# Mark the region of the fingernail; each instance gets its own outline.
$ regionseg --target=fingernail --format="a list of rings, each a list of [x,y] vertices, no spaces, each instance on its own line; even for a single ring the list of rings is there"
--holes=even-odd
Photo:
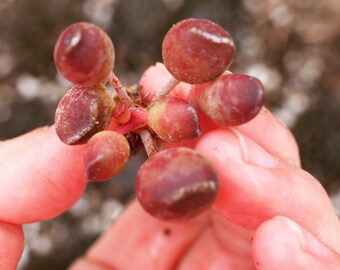
[[[331,253],[330,249],[323,244],[313,235],[308,231],[302,227],[300,226],[290,219],[285,217],[276,217],[276,219],[282,220],[287,227],[296,237],[300,246],[300,248],[303,252],[307,253],[312,254],[319,257],[328,257],[332,254]]]
[[[295,160],[289,157],[284,157],[280,159],[284,161],[282,162],[284,162],[288,165],[292,167],[298,167],[298,166]]]
[[[294,222],[288,218],[280,216],[279,217],[275,217],[276,220],[279,220],[284,223],[284,224],[287,228],[289,230],[295,235],[298,240],[299,243],[302,249],[303,248],[305,247],[305,242],[304,235],[302,231],[300,226],[299,226]]]
[[[253,164],[258,165],[265,168],[273,168],[277,166],[279,162],[279,160],[271,155],[260,146],[242,134],[242,133],[235,129],[231,128],[229,128],[236,136],[238,140],[242,158],[244,162]]]

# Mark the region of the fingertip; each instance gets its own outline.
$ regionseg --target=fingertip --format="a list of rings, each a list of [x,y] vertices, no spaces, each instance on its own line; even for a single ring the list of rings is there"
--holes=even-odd
[[[44,127],[5,142],[1,145],[0,154],[0,169],[2,176],[0,183],[0,219],[13,223],[27,223],[50,218],[60,214],[73,205],[79,199],[85,188],[86,184],[84,176],[83,151],[83,146],[69,146],[62,143],[57,136],[53,127]]]
[[[278,216],[263,223],[256,231],[253,243],[253,255],[255,264],[258,269],[275,269],[279,270],[288,269],[337,269],[340,265],[339,256],[337,255],[318,240],[308,231],[290,219]]]
[[[271,159],[269,153],[259,145],[246,136],[243,137],[244,143],[240,143],[238,136],[227,130],[213,130],[202,137],[196,147],[199,152],[209,159],[215,168],[221,181],[221,187],[213,209],[229,220],[248,229],[254,230],[265,221],[277,215],[282,215],[296,220],[330,247],[337,251],[339,250],[339,230],[340,224],[329,198],[319,182],[306,172],[287,163],[280,158],[275,167],[275,158]],[[245,155],[243,148],[247,150]]]
[[[253,254],[255,265],[260,269],[271,269],[274,265],[287,264],[289,260],[290,256],[300,256],[296,253],[301,251],[300,240],[300,236],[299,232],[292,227],[287,225],[287,223],[280,218],[275,217],[271,220],[264,222],[256,231],[253,241]]]
[[[220,191],[214,205],[214,209],[228,219],[235,223],[250,229],[254,229],[265,219],[271,214],[272,208],[266,206],[270,197],[266,195],[269,188],[273,190],[273,187],[276,182],[272,185],[267,185],[268,182],[271,183],[274,176],[272,169],[279,164],[278,160],[246,136],[236,133],[230,129],[216,129],[205,134],[196,145],[196,149],[209,160],[216,170],[221,183]]]
[[[284,159],[290,160],[294,163],[296,167],[300,167],[301,163],[299,155],[299,151],[297,143],[293,135],[290,130],[286,127],[284,123],[277,118],[265,107],[263,107],[256,117],[244,124],[236,127],[235,128],[250,138],[257,143],[266,150],[274,155]]]

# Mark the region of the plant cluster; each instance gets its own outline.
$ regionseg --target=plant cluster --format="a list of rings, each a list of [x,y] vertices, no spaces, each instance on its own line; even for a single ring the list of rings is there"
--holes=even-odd
[[[55,64],[60,73],[74,85],[61,100],[55,114],[55,129],[61,141],[69,145],[86,144],[84,156],[86,178],[90,181],[102,181],[118,174],[128,162],[131,152],[140,139],[149,157],[140,169],[136,181],[136,193],[139,201],[145,210],[155,217],[165,220],[179,220],[195,217],[210,207],[218,193],[220,182],[212,164],[203,156],[195,150],[185,147],[172,147],[160,150],[158,146],[168,142],[184,142],[201,136],[201,119],[208,116],[218,127],[228,127],[243,124],[255,117],[262,107],[263,99],[263,86],[256,78],[241,74],[233,74],[227,70],[231,63],[235,53],[235,44],[229,33],[220,26],[208,20],[195,18],[181,21],[173,26],[164,37],[162,48],[163,63],[172,77],[153,95],[145,89],[136,93],[125,88],[113,71],[115,55],[112,41],[106,33],[95,25],[83,22],[73,24],[63,31],[57,41],[54,53]],[[189,98],[182,99],[171,94],[172,89],[181,82],[190,85]],[[107,84],[111,84],[114,91],[108,89]]]

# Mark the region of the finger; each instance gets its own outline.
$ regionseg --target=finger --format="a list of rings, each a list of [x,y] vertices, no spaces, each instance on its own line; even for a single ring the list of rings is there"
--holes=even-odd
[[[24,244],[24,237],[22,227],[23,226],[0,222],[0,244],[1,242],[0,251],[0,269],[5,270],[11,270],[16,269],[17,264],[21,256]]]
[[[297,166],[300,166],[300,161],[298,148],[295,139],[289,130],[282,122],[277,119],[264,107],[256,117],[247,123],[234,128],[249,137],[269,152],[276,156],[289,160]],[[142,87],[141,94],[146,101],[150,101],[157,91],[162,88],[167,81],[171,78],[171,76],[163,64],[158,63],[146,70],[141,79],[140,84]],[[198,101],[200,94],[206,86],[206,84],[192,86],[181,82],[173,90],[170,95],[189,101],[197,106]],[[219,127],[213,122],[198,109],[202,134]],[[197,140],[185,141],[185,146],[192,147],[196,144]],[[178,146],[178,143],[171,143],[166,146]]]
[[[73,205],[83,193],[86,183],[83,176],[84,168],[82,157],[82,146],[66,146],[60,141],[55,132],[53,127],[49,128],[45,127],[34,131],[14,139],[0,143],[0,171],[2,172],[0,182],[0,220],[6,221],[12,223],[18,223],[22,224],[51,218],[60,214]]]
[[[211,227],[210,229],[206,230],[189,251],[183,260],[179,265],[178,270],[205,269],[236,269],[243,270],[254,269],[254,265],[250,257],[243,257],[235,256],[232,252],[232,250],[225,250],[215,236]]]
[[[72,270],[121,270],[116,268],[115,268],[111,265],[103,264],[102,262],[96,261],[92,261],[91,259],[87,258],[81,258],[72,263],[72,265],[67,269]]]
[[[276,217],[261,225],[256,232],[254,240],[253,251],[255,263],[258,269],[265,270],[283,270],[290,269],[301,270],[308,269],[312,270],[327,269],[331,270],[340,269],[340,257],[319,241],[309,232],[288,218],[280,217]]]
[[[185,254],[187,250],[196,239],[200,233],[207,225],[208,219],[204,216],[182,223],[170,223],[158,220],[148,215],[137,202],[134,202],[122,215],[118,221],[102,237],[77,264],[85,264],[107,265],[108,269],[122,269],[126,270],[145,269],[153,270],[164,269],[174,269],[177,264]],[[76,270],[76,264],[69,269]],[[84,265],[83,269],[87,269]]]
[[[263,107],[259,114],[255,118],[248,122],[242,125],[235,127],[235,129],[239,131],[243,134],[249,137],[263,148],[268,152],[277,157],[288,160],[296,166],[301,167],[298,147],[295,139],[290,130],[267,109],[268,108]]]
[[[200,139],[196,149],[210,160],[216,169],[222,183],[218,197],[214,205],[215,209],[230,221],[250,229],[256,229],[260,224],[276,215],[286,216],[299,223],[312,233],[320,240],[336,251],[340,251],[340,224],[330,200],[318,181],[306,172],[296,167],[291,166],[283,161],[271,155],[249,138],[241,134],[237,134],[231,130],[215,130],[208,133]]]
[[[215,226],[208,227],[190,249],[185,256],[178,267],[179,270],[194,269],[231,269],[246,270],[254,269],[254,264],[252,258],[251,240],[253,236],[253,232],[249,231],[226,220],[224,218],[217,214],[212,213],[212,224]]]

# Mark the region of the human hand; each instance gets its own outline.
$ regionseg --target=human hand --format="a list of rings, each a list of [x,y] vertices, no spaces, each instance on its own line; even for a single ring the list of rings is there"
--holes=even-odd
[[[154,219],[144,212],[137,202],[133,202],[118,220],[88,252],[71,266],[71,270],[84,269],[220,269],[259,269],[337,269],[340,265],[340,225],[338,219],[327,195],[316,179],[300,168],[298,152],[295,141],[289,131],[264,108],[257,117],[245,125],[231,129],[214,129],[199,139],[195,147],[214,164],[222,182],[220,194],[212,210],[193,220],[179,223],[168,223]],[[0,269],[14,269],[22,251],[24,238],[21,224],[50,219],[62,213],[77,201],[83,192],[86,185],[83,175],[84,169],[82,153],[83,146],[67,146],[60,142],[55,133],[54,128],[42,128],[17,138],[0,143],[0,169],[2,177],[0,184],[0,244]]]
[[[300,168],[298,150],[292,134],[264,108],[256,118],[244,126],[229,130],[213,130],[200,139],[196,148],[214,164],[222,182],[222,188],[213,209],[198,218],[183,223],[168,223],[154,219],[144,212],[137,202],[133,202],[116,223],[88,252],[85,256],[73,264],[71,270],[86,269],[269,269],[338,269],[340,265],[340,234],[339,221],[327,195],[317,180]]]

